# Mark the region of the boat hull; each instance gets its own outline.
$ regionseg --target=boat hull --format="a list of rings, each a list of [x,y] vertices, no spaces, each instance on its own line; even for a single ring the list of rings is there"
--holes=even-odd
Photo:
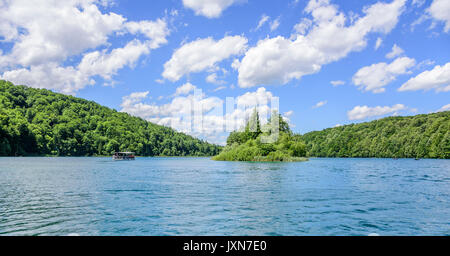
[[[113,156],[113,157],[112,159],[116,161],[124,161],[131,160],[135,160],[135,157],[127,157],[117,156]]]

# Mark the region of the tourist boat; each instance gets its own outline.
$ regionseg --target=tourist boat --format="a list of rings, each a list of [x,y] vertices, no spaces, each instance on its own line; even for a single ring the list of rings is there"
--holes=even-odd
[[[135,160],[134,152],[115,152],[112,158],[114,159],[112,160]]]

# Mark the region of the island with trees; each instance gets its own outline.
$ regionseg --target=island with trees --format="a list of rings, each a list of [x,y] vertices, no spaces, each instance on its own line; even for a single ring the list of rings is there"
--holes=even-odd
[[[286,162],[307,161],[306,154],[306,145],[302,142],[301,137],[294,135],[290,129],[288,124],[278,112],[274,111],[266,124],[261,126],[258,112],[254,110],[253,114],[246,123],[245,127],[239,131],[231,132],[227,140],[227,144],[223,149],[219,155],[213,157],[212,160],[227,161],[244,161],[267,162]]]

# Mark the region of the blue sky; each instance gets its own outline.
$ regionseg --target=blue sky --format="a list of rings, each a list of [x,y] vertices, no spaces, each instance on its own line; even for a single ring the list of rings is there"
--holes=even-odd
[[[301,133],[345,124],[368,121],[391,115],[412,115],[450,109],[450,0],[384,0],[362,1],[316,0],[307,1],[217,0],[161,0],[143,1],[73,0],[65,1],[41,0],[29,1],[7,1],[0,8],[0,15],[4,18],[0,27],[0,78],[17,83],[78,96],[214,142],[222,144],[227,136],[220,107],[225,107],[226,97],[235,97],[237,106],[230,114],[238,127],[255,106],[263,112],[269,108],[271,98],[279,97],[279,111],[286,116],[295,131]],[[195,124],[186,124],[187,104],[203,103],[202,113],[208,117],[201,128],[195,129]]]

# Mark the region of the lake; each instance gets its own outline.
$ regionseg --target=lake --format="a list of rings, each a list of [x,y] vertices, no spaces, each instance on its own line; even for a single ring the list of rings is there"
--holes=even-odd
[[[24,158],[0,158],[0,235],[363,235],[375,234],[384,235],[450,235],[450,160],[415,159],[347,159],[311,158],[309,162],[285,163],[217,162],[204,158],[138,158],[134,161],[114,162],[111,158],[93,157],[80,158],[70,157],[28,157]]]

